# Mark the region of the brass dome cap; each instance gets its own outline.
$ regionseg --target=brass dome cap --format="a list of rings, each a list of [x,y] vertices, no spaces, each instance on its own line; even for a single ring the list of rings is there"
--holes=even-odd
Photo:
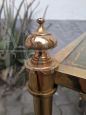
[[[55,47],[57,43],[55,39],[52,35],[52,34],[46,32],[43,26],[43,23],[46,21],[42,18],[38,18],[40,19],[37,19],[37,24],[38,22],[39,26],[36,32],[35,31],[32,35],[28,36],[25,42],[25,46],[28,48],[35,49],[39,50],[48,49]]]

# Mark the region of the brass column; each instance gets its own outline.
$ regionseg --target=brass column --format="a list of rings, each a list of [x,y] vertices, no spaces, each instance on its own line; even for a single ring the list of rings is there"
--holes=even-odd
[[[37,21],[39,25],[39,26],[36,32],[35,31],[32,35],[28,36],[25,42],[25,46],[28,48],[34,49],[35,51],[35,52],[32,58],[25,61],[26,71],[27,69],[29,79],[28,84],[28,91],[33,95],[34,105],[35,115],[52,115],[52,97],[56,90],[56,87],[58,87],[54,85],[54,81],[55,69],[58,65],[58,63],[55,59],[50,57],[47,52],[46,50],[47,50],[54,47],[57,43],[56,41],[51,34],[46,32],[43,26],[44,20],[45,19],[39,18]]]

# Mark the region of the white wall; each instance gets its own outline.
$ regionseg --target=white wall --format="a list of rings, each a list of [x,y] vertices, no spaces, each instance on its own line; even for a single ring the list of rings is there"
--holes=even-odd
[[[47,5],[49,5],[46,16],[46,19],[57,19],[61,20],[66,19],[72,19],[70,20],[75,19],[84,19],[85,21],[86,17],[86,0],[37,0],[36,1],[33,6],[32,9],[35,7],[38,2],[39,1],[40,1],[40,4],[35,11],[32,18],[36,18],[41,17],[43,16],[44,10],[45,9]],[[16,0],[16,7],[18,7],[18,3],[19,4],[21,0]],[[23,9],[21,14],[22,16],[23,14]],[[3,0],[0,0],[0,4],[2,1]],[[28,2],[30,1],[28,0],[27,0]]]
[[[32,16],[36,18],[42,16],[43,14],[43,12],[46,6],[49,4],[49,7],[47,11],[46,18],[47,19],[86,19],[86,0],[40,0],[41,2],[39,8],[41,11],[38,13],[39,14]]]

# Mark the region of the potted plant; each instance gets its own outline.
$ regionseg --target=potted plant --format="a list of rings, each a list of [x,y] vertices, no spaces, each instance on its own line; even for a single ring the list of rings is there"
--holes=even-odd
[[[15,6],[15,0],[10,0],[9,4],[7,1],[8,0],[3,0],[2,7],[1,5],[0,12],[0,74],[0,78],[6,82],[6,84],[7,84],[12,87],[13,86],[15,86],[25,84],[26,81],[24,69],[25,69],[24,64],[24,59],[31,56],[33,54],[32,50],[28,50],[24,47],[24,43],[25,39],[30,32],[30,28],[31,18],[34,11],[37,7],[39,5],[39,1],[36,7],[31,12],[31,7],[35,0],[31,1],[28,5],[27,1],[23,0],[21,2],[17,10]],[[20,15],[20,14],[22,6],[24,9],[24,15],[22,19]],[[4,19],[1,18],[3,12],[4,16]],[[16,14],[14,16],[14,12],[16,9]]]

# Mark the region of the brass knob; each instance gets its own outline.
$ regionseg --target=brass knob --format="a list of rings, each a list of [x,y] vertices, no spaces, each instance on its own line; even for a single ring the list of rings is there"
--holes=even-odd
[[[37,21],[37,23],[42,24],[46,21],[42,18],[38,18]]]
[[[26,40],[25,45],[28,49],[29,48],[37,50],[45,50],[55,47],[57,43],[55,39],[52,35],[52,34],[46,32],[43,25],[44,25],[45,20],[43,18],[39,18],[38,20],[37,18],[37,24],[38,22],[39,26],[36,32],[32,33],[32,35],[28,36]]]
[[[33,70],[38,70],[36,71],[45,70],[51,70],[57,67],[58,63],[56,63],[56,60],[49,55],[48,54],[46,50],[51,48],[55,47],[57,43],[55,39],[52,35],[52,34],[49,33],[45,31],[44,26],[44,22],[46,21],[42,18],[38,18],[40,19],[37,19],[37,24],[38,22],[39,26],[36,31],[29,36],[27,38],[25,42],[26,47],[29,48],[36,50],[34,52],[34,56],[33,54],[32,58],[28,59],[25,63],[26,68]]]

